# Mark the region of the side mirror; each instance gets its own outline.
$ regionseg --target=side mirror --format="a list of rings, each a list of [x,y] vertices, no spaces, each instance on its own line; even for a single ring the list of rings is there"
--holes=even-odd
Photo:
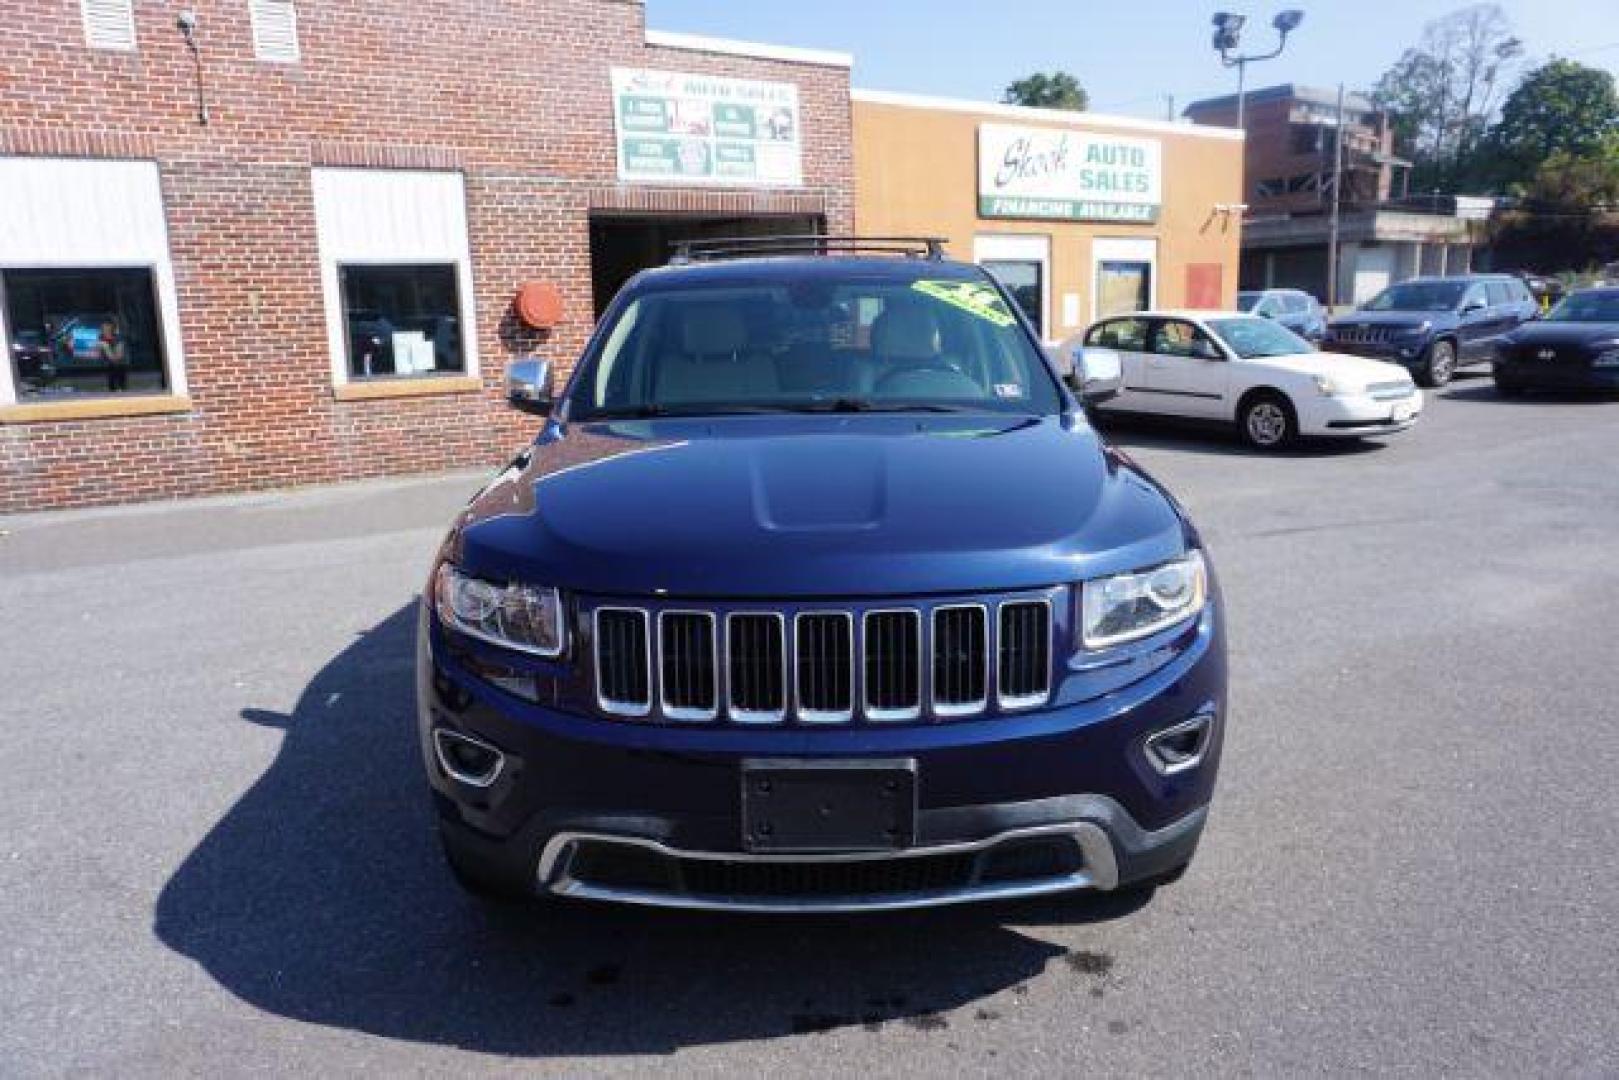
[[[1100,403],[1115,397],[1123,388],[1122,358],[1113,350],[1082,346],[1072,352],[1072,373],[1067,381],[1083,403],[1088,405]]]
[[[1461,314],[1466,315],[1482,310],[1487,306],[1486,302],[1480,299],[1475,298],[1465,301],[1461,309]]]
[[[1273,310],[1266,308],[1257,309],[1257,314],[1261,317],[1274,320],[1277,313]]]
[[[508,403],[518,410],[536,415],[545,416],[551,412],[554,402],[553,397],[551,364],[549,360],[539,359],[526,359],[510,362],[506,374],[506,390]]]

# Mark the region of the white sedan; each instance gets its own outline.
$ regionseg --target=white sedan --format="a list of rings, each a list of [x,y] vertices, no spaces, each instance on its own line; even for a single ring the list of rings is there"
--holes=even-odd
[[[1097,407],[1106,412],[1158,414],[1235,423],[1248,443],[1263,449],[1281,448],[1299,437],[1363,437],[1403,431],[1416,423],[1424,401],[1405,367],[1354,356],[1317,351],[1305,341],[1270,319],[1240,313],[1208,311],[1139,312],[1101,320],[1064,346],[1071,356],[1076,345],[1115,351],[1122,361],[1122,386],[1118,394]]]

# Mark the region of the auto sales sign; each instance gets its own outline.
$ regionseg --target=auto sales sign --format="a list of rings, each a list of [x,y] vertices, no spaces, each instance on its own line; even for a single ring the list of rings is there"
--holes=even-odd
[[[979,213],[981,217],[1080,220],[1150,223],[1156,221],[1162,198],[1161,143],[1157,140],[1076,131],[1069,129],[986,124],[979,127]]]

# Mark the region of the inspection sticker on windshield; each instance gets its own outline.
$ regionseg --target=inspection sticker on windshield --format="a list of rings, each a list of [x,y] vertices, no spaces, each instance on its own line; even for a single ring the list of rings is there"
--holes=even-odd
[[[998,398],[1007,399],[1014,399],[1023,397],[1023,388],[1017,383],[995,383],[994,392]]]
[[[1016,320],[994,288],[979,283],[932,280],[918,280],[911,285],[913,290],[955,306],[973,315],[1000,327],[1011,326]]]

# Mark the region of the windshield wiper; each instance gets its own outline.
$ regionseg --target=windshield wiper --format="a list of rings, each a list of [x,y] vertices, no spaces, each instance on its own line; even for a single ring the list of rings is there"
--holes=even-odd
[[[855,413],[859,412],[884,413],[919,412],[936,413],[952,413],[972,411],[970,406],[935,403],[877,403],[868,398],[845,397],[826,401],[801,403],[782,407],[796,412],[817,413]]]

